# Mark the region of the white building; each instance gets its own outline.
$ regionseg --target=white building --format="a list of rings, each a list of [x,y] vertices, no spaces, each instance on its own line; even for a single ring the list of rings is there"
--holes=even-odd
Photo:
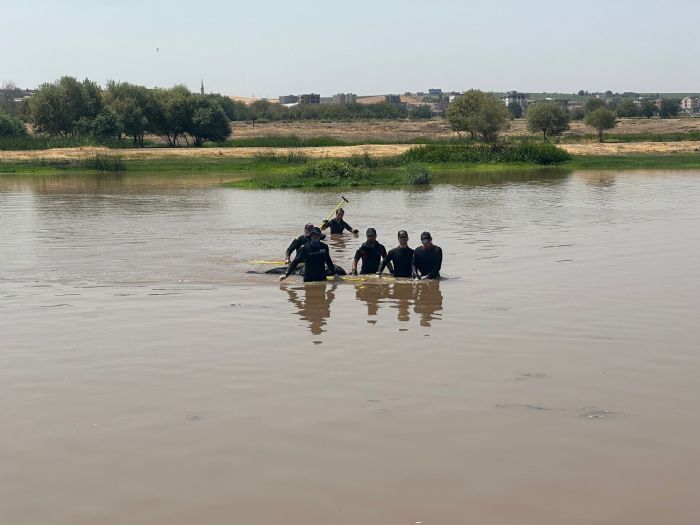
[[[510,91],[504,96],[503,100],[506,106],[508,106],[512,103],[516,103],[520,105],[524,112],[527,108],[528,104],[528,95],[526,94],[515,91]]]
[[[357,95],[353,93],[339,93],[333,96],[333,104],[353,104],[357,102]]]
[[[685,97],[681,102],[681,106],[682,110],[690,112],[695,113],[700,111],[700,97]]]

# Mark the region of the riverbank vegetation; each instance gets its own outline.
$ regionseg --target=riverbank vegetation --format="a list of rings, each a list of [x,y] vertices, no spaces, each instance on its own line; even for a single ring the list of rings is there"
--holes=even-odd
[[[516,155],[512,152],[480,156],[483,152],[456,152],[451,148],[433,150],[427,153],[416,153],[417,147],[403,154],[386,157],[373,156],[367,153],[336,159],[316,159],[294,149],[286,153],[265,150],[252,158],[210,156],[201,157],[164,155],[138,158],[121,155],[117,152],[92,154],[82,157],[53,158],[49,157],[21,158],[0,161],[0,174],[55,174],[75,172],[124,171],[131,173],[178,173],[235,175],[238,179],[233,185],[240,187],[291,187],[314,186],[316,178],[308,175],[301,183],[298,176],[303,168],[320,161],[339,162],[366,170],[368,177],[360,176],[350,183],[356,185],[362,179],[370,185],[393,184],[412,184],[409,173],[410,166],[420,165],[428,168],[433,179],[440,180],[439,174],[497,170],[540,171],[550,169],[596,169],[700,169],[700,153],[609,155],[566,155],[566,161],[562,154],[548,148],[537,152],[534,156]],[[346,181],[336,180],[337,185],[343,186]],[[320,172],[308,171],[312,174]]]
[[[4,99],[0,105],[0,150],[30,150],[79,145],[101,145],[116,149],[127,147],[200,147],[206,145],[225,147],[241,147],[259,145],[266,147],[294,147],[339,145],[332,137],[315,137],[293,140],[289,137],[231,138],[233,122],[244,122],[253,126],[264,123],[404,121],[447,122],[456,134],[455,141],[467,139],[493,144],[500,142],[515,118],[526,117],[530,133],[542,133],[545,141],[559,138],[568,128],[568,122],[578,120],[586,123],[600,141],[604,139],[603,133],[616,125],[620,119],[640,117],[666,119],[678,116],[681,104],[677,99],[641,97],[633,93],[580,98],[573,105],[566,99],[537,100],[529,105],[511,102],[507,107],[499,95],[471,89],[448,99],[440,95],[434,109],[427,103],[436,101],[429,97],[421,104],[412,99],[412,105],[385,102],[340,104],[336,103],[285,105],[263,100],[247,103],[217,94],[192,93],[183,85],[151,89],[140,85],[110,81],[103,87],[88,79],[82,81],[66,76],[52,83],[45,83],[29,96],[23,96],[14,104],[12,94],[24,94],[11,83],[3,88]],[[427,143],[438,138],[368,136],[354,143]],[[569,134],[564,141],[589,140],[591,136]],[[668,133],[667,140],[689,140],[681,133]],[[433,119],[434,113],[446,108],[445,119]]]

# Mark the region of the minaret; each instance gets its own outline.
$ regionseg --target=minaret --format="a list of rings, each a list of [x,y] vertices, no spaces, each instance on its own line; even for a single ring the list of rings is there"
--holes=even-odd
[[[205,94],[203,82],[203,78],[201,81],[201,83],[200,92],[202,96]]]

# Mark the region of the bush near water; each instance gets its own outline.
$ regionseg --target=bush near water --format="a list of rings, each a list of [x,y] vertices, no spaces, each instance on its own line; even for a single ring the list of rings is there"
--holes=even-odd
[[[432,181],[432,173],[427,167],[417,164],[411,164],[406,167],[406,172],[403,179],[404,183],[410,185],[429,185]]]
[[[321,186],[356,185],[367,182],[369,178],[369,171],[366,167],[355,166],[346,161],[332,160],[325,160],[307,164],[301,171],[299,175],[300,179],[314,180],[314,185]]]
[[[484,144],[454,145],[431,144],[416,148],[412,148],[402,155],[404,162],[415,163],[451,163],[482,164],[521,163],[541,165],[552,165],[561,164],[573,158],[568,152],[552,144],[544,143],[520,143],[518,144],[508,144],[488,145]]]
[[[126,164],[123,158],[118,155],[110,155],[96,154],[80,160],[80,166],[84,169],[95,171],[114,172],[126,170]]]

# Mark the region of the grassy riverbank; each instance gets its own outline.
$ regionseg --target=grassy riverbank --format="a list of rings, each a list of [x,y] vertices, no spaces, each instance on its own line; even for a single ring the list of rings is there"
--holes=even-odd
[[[310,151],[297,149],[256,151],[253,155],[245,157],[222,155],[220,151],[205,155],[198,150],[178,150],[178,156],[163,150],[163,155],[153,150],[150,155],[132,156],[119,151],[96,153],[77,151],[75,155],[58,158],[36,154],[15,158],[0,158],[0,173],[35,174],[53,174],[71,172],[103,172],[202,173],[241,174],[231,186],[263,188],[360,185],[393,185],[405,183],[407,166],[418,164],[427,166],[439,182],[441,174],[453,174],[459,172],[485,172],[501,170],[529,171],[553,168],[572,170],[639,169],[700,169],[700,152],[683,152],[670,154],[648,153],[605,155],[571,155],[549,144],[528,143],[494,150],[485,146],[463,145],[433,145],[411,148],[403,147],[397,155],[379,148],[367,150],[347,148],[330,148]],[[299,176],[306,166],[319,162],[319,159],[334,159],[366,171],[359,179],[349,180],[343,177]]]

